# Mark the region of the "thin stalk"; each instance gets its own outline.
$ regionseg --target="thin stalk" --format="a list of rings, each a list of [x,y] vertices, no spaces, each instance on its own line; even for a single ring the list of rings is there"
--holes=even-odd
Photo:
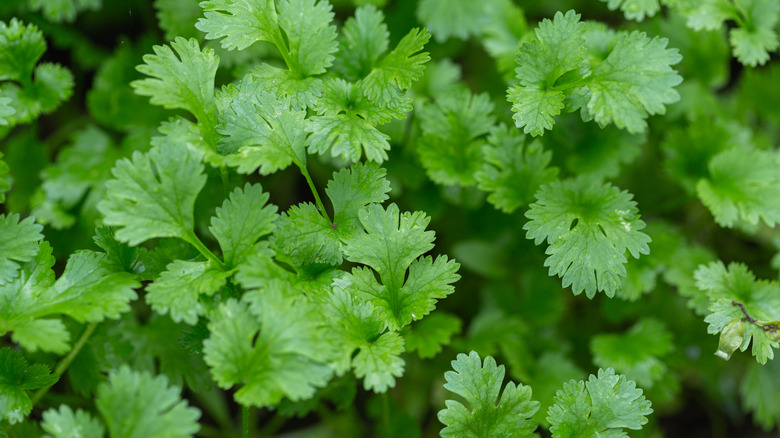
[[[193,231],[190,231],[188,235],[185,238],[186,241],[192,245],[205,257],[214,264],[219,267],[220,270],[225,270],[225,265],[214,253],[209,250],[197,236]]]
[[[329,223],[333,223],[328,214],[322,202],[317,190],[309,173],[305,165],[300,167],[301,172],[305,178],[315,199],[318,208],[323,216]]]
[[[73,348],[66,357],[62,359],[55,369],[54,373],[58,378],[61,377],[68,368],[90,337],[98,325],[98,322],[94,322],[87,326],[87,327]],[[38,390],[31,399],[31,403],[34,405],[47,393],[51,386],[47,386]]]
[[[230,190],[229,187],[229,179],[228,175],[227,170],[224,166],[222,166],[218,169],[220,169],[220,175],[222,183],[223,189],[223,194],[226,199],[229,197]]]
[[[248,438],[249,436],[249,407],[247,406],[243,406],[242,404],[242,435],[241,433],[242,438]]]

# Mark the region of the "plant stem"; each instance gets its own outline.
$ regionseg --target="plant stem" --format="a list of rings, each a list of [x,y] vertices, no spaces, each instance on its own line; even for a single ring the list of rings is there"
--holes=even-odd
[[[241,434],[242,438],[248,438],[249,436],[249,407],[247,406],[243,406],[242,404],[242,432]]]
[[[301,165],[300,169],[307,182],[314,197],[318,208],[325,219],[331,224],[333,223],[330,218],[323,204],[315,186],[311,177],[306,167]]]
[[[205,257],[214,264],[219,267],[220,270],[225,270],[225,265],[214,253],[209,250],[197,236],[193,231],[190,231],[188,235],[185,238],[186,241],[192,245]]]
[[[229,187],[229,177],[227,171],[227,169],[223,166],[222,165],[219,169],[220,171],[220,175],[223,188],[223,194],[226,199],[229,197],[230,190]]]
[[[98,322],[94,322],[88,325],[75,345],[68,355],[60,361],[55,370],[54,373],[58,378],[61,377],[76,357],[98,325]],[[38,390],[31,399],[32,406],[34,405],[47,393],[51,386],[47,386]]]

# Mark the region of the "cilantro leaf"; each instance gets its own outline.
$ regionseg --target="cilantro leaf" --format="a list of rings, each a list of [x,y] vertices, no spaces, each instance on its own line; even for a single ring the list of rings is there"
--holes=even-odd
[[[771,227],[780,221],[780,176],[777,171],[780,161],[780,155],[775,151],[752,150],[736,147],[719,153],[708,163],[709,174],[707,178],[700,179],[696,186],[698,194],[704,204],[709,208],[718,224],[728,227],[733,227],[739,219],[754,224],[761,219]]]
[[[570,111],[581,109],[583,121],[593,119],[602,127],[611,123],[632,133],[644,132],[647,126],[645,120],[649,115],[665,113],[665,106],[679,100],[679,94],[674,89],[683,79],[670,67],[682,60],[677,50],[666,48],[668,40],[656,37],[651,39],[641,32],[604,33],[596,26],[589,26],[579,21],[580,16],[572,10],[564,14],[557,12],[553,21],[543,20],[536,32],[536,40],[524,44],[517,56],[517,77],[519,84],[509,88],[508,99],[513,103],[514,118],[517,126],[524,128],[525,132],[537,136],[552,128],[555,118],[565,106]],[[609,42],[604,45],[612,49],[602,53],[594,44],[605,37]]]
[[[705,322],[709,323],[707,331],[711,334],[721,334],[721,346],[727,345],[724,341],[736,341],[730,352],[719,348],[716,355],[725,359],[738,347],[742,351],[746,350],[752,338],[753,343],[752,352],[758,362],[763,364],[774,357],[774,349],[780,347],[780,337],[778,333],[780,326],[780,287],[776,281],[757,280],[744,264],[732,263],[727,267],[721,262],[713,262],[699,267],[694,274],[697,287],[708,294],[710,301],[709,309],[710,314],[705,317]]]
[[[773,360],[763,366],[756,363],[751,363],[740,385],[740,394],[745,406],[753,412],[754,421],[767,431],[780,424],[780,407],[775,401],[776,395],[780,388],[780,361]]]
[[[592,352],[594,363],[601,368],[606,367],[614,368],[647,389],[651,387],[667,373],[668,369],[665,363],[659,358],[669,353],[673,348],[672,335],[662,322],[652,319],[642,319],[633,326],[624,334],[600,334],[591,339],[590,348]]]
[[[285,396],[294,401],[306,399],[312,396],[317,388],[326,385],[332,371],[324,364],[326,352],[321,343],[324,335],[321,323],[314,316],[317,310],[301,296],[294,298],[283,295],[284,286],[280,280],[273,280],[259,293],[249,292],[245,295],[252,305],[232,299],[221,305],[211,317],[209,323],[210,337],[204,341],[204,359],[211,368],[212,376],[220,387],[229,388],[238,384],[242,384],[233,397],[241,404],[261,407],[276,405]]]
[[[304,77],[324,73],[332,64],[333,54],[338,49],[335,27],[332,22],[334,16],[329,2],[320,0],[248,0],[229,1],[225,0],[208,0],[201,3],[205,18],[200,19],[196,25],[199,30],[206,32],[206,39],[214,39],[225,38],[221,41],[222,47],[231,50],[243,50],[258,41],[266,41],[276,45],[291,72]]]
[[[197,156],[187,148],[178,148],[170,144],[165,144],[154,148],[146,153],[135,152],[131,160],[121,159],[111,171],[115,178],[106,182],[106,196],[98,205],[98,209],[105,217],[104,224],[120,227],[116,232],[116,238],[133,246],[150,239],[158,237],[178,237],[188,242],[194,239],[194,223],[193,214],[195,199],[206,182],[206,177],[203,173],[203,166]]]
[[[734,54],[742,64],[753,67],[765,64],[770,58],[770,52],[777,50],[780,45],[777,34],[774,28],[780,18],[780,4],[771,0],[707,0],[685,11],[688,19],[687,25],[697,30],[705,29],[712,30],[721,28],[726,20],[734,20],[738,25],[729,31],[729,40],[733,48]]]
[[[347,19],[341,31],[340,47],[336,57],[336,68],[349,80],[358,80],[363,78],[371,72],[379,58],[389,47],[389,34],[387,26],[384,21],[384,13],[372,5],[366,5],[356,9],[353,17]]]
[[[363,231],[358,218],[359,210],[370,203],[380,203],[387,199],[390,188],[389,183],[385,177],[387,171],[375,164],[356,163],[351,166],[334,173],[325,190],[332,203],[334,212],[333,219],[335,223],[329,223],[312,203],[303,203],[292,207],[280,217],[272,242],[288,256],[296,267],[304,267],[319,264],[337,265],[342,263],[343,257],[340,242]]]
[[[50,374],[50,370],[45,365],[39,364],[29,365],[22,354],[9,348],[1,348],[0,353],[0,419],[13,424],[22,422],[32,409],[32,403],[26,391],[53,385],[59,378],[55,375]]]
[[[486,19],[486,10],[491,1],[457,0],[421,0],[417,7],[417,16],[420,21],[426,24],[439,42],[445,42],[450,36],[465,40],[471,36],[477,36],[488,23]]]
[[[484,143],[483,136],[488,133],[495,121],[492,102],[487,94],[472,95],[465,87],[461,87],[438,96],[434,104],[424,104],[417,113],[423,134],[418,143],[418,150],[421,161],[431,179],[439,184],[448,185],[458,184],[464,186],[470,186],[476,183],[474,175],[481,165],[481,150]]]
[[[334,367],[338,373],[343,372],[352,366],[356,377],[364,379],[364,389],[383,393],[389,388],[395,386],[396,378],[403,374],[405,362],[400,356],[404,351],[404,339],[394,332],[384,332],[384,323],[381,316],[377,315],[372,304],[358,299],[347,290],[340,287],[338,279],[323,303],[323,310],[330,323],[330,329],[334,338],[330,345],[336,346]]]
[[[401,99],[396,107],[382,107],[365,96],[363,90],[363,81],[353,84],[340,79],[327,79],[324,84],[322,96],[316,103],[314,108],[318,115],[309,117],[307,131],[311,132],[309,147],[309,151],[323,154],[330,149],[332,157],[340,156],[349,161],[358,162],[364,152],[368,160],[380,163],[387,159],[387,152],[390,148],[388,141],[390,137],[376,129],[375,125],[387,123],[393,118],[400,119],[411,109],[409,99]]]
[[[474,176],[480,189],[489,192],[488,199],[495,207],[506,213],[510,213],[531,201],[534,194],[540,186],[552,182],[556,177],[559,170],[555,167],[548,167],[552,158],[551,152],[544,150],[540,142],[534,141],[526,144],[524,136],[511,130],[503,123],[491,129],[487,143],[482,148],[482,153],[485,160],[481,167]]]
[[[359,212],[364,206],[374,203],[381,203],[388,199],[388,194],[391,190],[390,185],[386,178],[386,170],[373,163],[358,163],[333,173],[333,177],[327,184],[325,191],[332,203],[334,211],[334,219],[340,231],[360,229],[359,217]]]
[[[16,262],[28,262],[32,260],[38,251],[38,243],[43,237],[42,233],[43,227],[35,222],[33,217],[29,217],[20,221],[20,216],[14,212],[7,215],[0,215],[0,255],[0,286],[16,278],[20,265]]]
[[[433,248],[434,232],[424,230],[430,219],[421,212],[400,214],[397,206],[393,203],[386,209],[376,204],[371,204],[359,212],[359,219],[366,232],[344,242],[343,251],[347,260],[374,268],[357,267],[344,276],[342,287],[359,297],[371,303],[382,317],[387,327],[395,331],[431,312],[437,300],[445,297],[454,291],[452,284],[460,278],[457,272],[459,264],[445,256],[438,256],[435,260],[429,256],[419,257]],[[382,282],[378,282],[373,271],[377,272]]]
[[[661,6],[658,0],[600,0],[606,2],[609,9],[612,10],[620,9],[624,14],[626,18],[638,21],[643,21],[645,17],[651,18],[659,11]]]
[[[598,291],[603,291],[610,297],[614,296],[625,276],[626,251],[636,258],[641,254],[648,254],[650,237],[640,231],[646,226],[639,218],[636,202],[632,201],[632,195],[607,183],[601,183],[589,176],[555,182],[542,186],[536,196],[537,200],[525,214],[529,221],[523,227],[527,231],[526,238],[534,240],[537,246],[547,239],[548,247],[545,253],[550,256],[544,261],[551,275],[557,275],[562,278],[564,287],[572,286],[572,290],[576,295],[583,291],[592,299]]]
[[[516,70],[519,85],[508,88],[508,100],[513,103],[512,110],[516,113],[513,117],[518,127],[522,127],[525,132],[535,136],[542,135],[545,130],[551,130],[554,123],[553,117],[559,114],[564,105],[565,93],[561,90],[556,90],[554,84],[565,73],[578,70],[585,55],[585,25],[579,21],[580,16],[573,11],[569,11],[565,14],[557,12],[552,21],[545,19],[541,22],[535,32],[536,38],[530,42],[524,43],[517,55],[516,61],[518,66]]]
[[[209,145],[217,142],[213,131],[217,124],[216,111],[214,100],[214,79],[219,63],[219,58],[210,47],[201,50],[197,40],[177,37],[169,46],[153,46],[154,55],[144,55],[144,64],[137,66],[137,70],[151,78],[132,81],[131,85],[137,94],[150,97],[151,103],[170,109],[184,109],[196,117]]]
[[[100,8],[101,4],[101,0],[29,0],[27,3],[31,10],[37,10],[41,11],[46,20],[54,22],[73,22],[79,12],[86,10],[96,10]]]
[[[228,154],[226,160],[229,165],[238,167],[239,173],[251,173],[259,168],[261,174],[266,175],[285,168],[291,164],[303,168],[306,164],[306,151],[307,137],[305,119],[306,111],[291,108],[289,103],[266,91],[262,82],[252,79],[250,75],[237,86],[228,86],[221,99],[226,100],[220,116],[221,122],[217,132],[223,135],[218,144],[218,149],[224,154]]]
[[[196,408],[188,406],[187,402],[181,399],[179,387],[168,385],[168,379],[164,376],[154,376],[145,372],[135,372],[125,365],[118,369],[109,373],[108,382],[102,383],[98,388],[95,404],[105,420],[110,436],[119,436],[133,438],[189,437],[198,432],[200,427],[197,421],[201,412]]]
[[[26,25],[13,17],[8,24],[0,20],[0,101],[4,102],[1,106],[4,120],[3,125],[13,125],[32,121],[42,113],[50,113],[72,95],[74,83],[72,74],[65,68],[57,64],[43,63],[36,65],[46,49],[46,43],[40,30],[33,24]]]
[[[75,413],[68,405],[61,405],[59,410],[49,409],[43,413],[43,419],[41,426],[44,431],[50,435],[44,435],[44,438],[67,438],[76,436],[80,438],[103,438],[105,430],[101,423],[95,419],[88,413],[79,409]]]
[[[485,357],[484,364],[476,352],[472,351],[469,355],[461,354],[451,363],[454,371],[446,371],[444,388],[463,397],[470,406],[471,410],[458,401],[449,399],[445,401],[446,408],[438,412],[438,420],[447,426],[440,432],[443,437],[461,437],[478,438],[498,436],[507,437],[533,437],[538,424],[531,419],[539,408],[539,402],[531,400],[532,392],[530,387],[512,382],[507,383],[502,393],[501,389],[505,374],[504,365],[498,366],[491,356]]]
[[[352,361],[356,378],[364,378],[364,386],[366,390],[372,390],[379,393],[384,392],[390,387],[395,387],[395,378],[403,375],[404,365],[404,360],[398,356],[404,352],[404,339],[396,332],[386,332],[373,341],[362,345]]]
[[[253,251],[256,243],[260,238],[273,232],[275,228],[274,223],[278,218],[276,205],[268,204],[269,193],[264,193],[259,183],[251,185],[247,183],[243,190],[237,187],[216,211],[216,215],[212,218],[210,230],[217,240],[223,252],[223,256],[226,268],[230,269],[242,263]]]
[[[456,316],[440,311],[430,315],[418,322],[413,326],[411,331],[405,334],[406,348],[409,352],[416,351],[421,359],[425,359],[432,358],[441,351],[443,346],[449,344],[453,335],[460,333],[462,324],[461,320]]]
[[[147,286],[146,302],[151,306],[153,310],[163,315],[169,313],[171,318],[175,322],[184,322],[191,325],[196,325],[199,316],[204,315],[205,311],[204,307],[200,300],[200,295],[212,296],[224,285],[230,273],[212,267],[210,262],[199,262],[176,260],[167,266],[167,268],[153,283]]]
[[[620,32],[614,47],[607,57],[593,71],[592,77],[588,86],[591,94],[587,109],[598,124],[602,126],[613,122],[617,127],[632,133],[645,132],[647,125],[645,120],[649,115],[665,113],[665,106],[678,101],[680,97],[678,93],[673,87],[680,84],[683,79],[670,67],[680,62],[681,57],[676,49],[667,49],[668,39],[656,37],[649,39],[644,33],[635,31],[630,33]]]
[[[412,83],[420,79],[425,69],[425,63],[430,60],[429,54],[422,51],[430,36],[427,31],[415,28],[402,38],[394,49],[380,60],[363,80],[363,92],[368,99],[384,106],[392,106],[393,101],[398,100],[396,90],[404,91],[411,87]]]
[[[333,53],[338,50],[336,29],[332,22],[334,15],[329,1],[315,0],[280,0],[278,4],[279,14],[279,24],[284,31],[288,45],[289,53],[285,60],[290,63],[289,68],[303,76],[309,76],[325,73],[327,68],[331,66],[334,58]]]
[[[564,384],[564,388],[556,393],[555,404],[549,408],[547,419],[551,425],[550,430],[554,438],[613,436],[626,436],[624,429],[639,430],[649,420],[645,417],[653,412],[650,401],[645,399],[641,389],[637,388],[635,382],[622,375],[616,375],[612,368],[606,370],[600,369],[597,376],[591,375],[587,382],[572,380]]]

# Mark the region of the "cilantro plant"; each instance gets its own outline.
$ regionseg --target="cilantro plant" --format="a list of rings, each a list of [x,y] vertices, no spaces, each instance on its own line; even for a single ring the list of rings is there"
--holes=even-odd
[[[393,0],[126,0],[7,0],[0,4],[0,437],[161,437],[348,436],[411,437],[565,437],[703,435],[751,436],[780,427],[780,368],[774,352],[780,345],[780,117],[778,92],[780,3],[774,0]]]

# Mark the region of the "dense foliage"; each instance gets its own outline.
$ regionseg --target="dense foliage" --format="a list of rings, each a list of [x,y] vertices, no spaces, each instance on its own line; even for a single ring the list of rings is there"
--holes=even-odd
[[[780,150],[779,2],[775,0],[255,0],[4,0],[0,5],[0,436],[114,438],[270,436],[489,437],[757,436],[779,431],[780,362],[773,357],[780,344]]]

